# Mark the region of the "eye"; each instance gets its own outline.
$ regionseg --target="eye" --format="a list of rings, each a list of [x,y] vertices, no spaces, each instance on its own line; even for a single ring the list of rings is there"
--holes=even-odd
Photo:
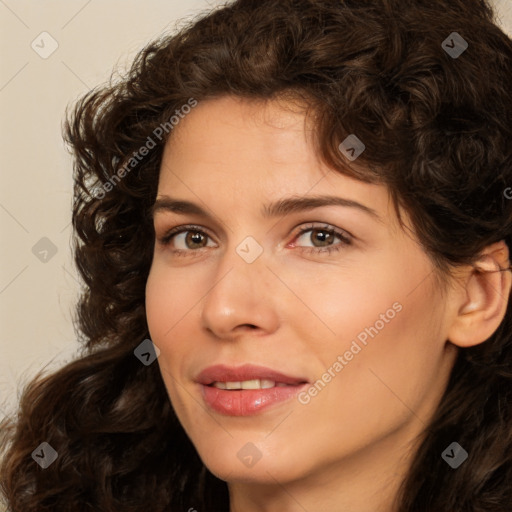
[[[320,226],[312,224],[302,228],[295,237],[291,245],[301,252],[312,253],[329,253],[340,250],[351,244],[351,235],[343,231],[328,225]],[[204,248],[215,246],[211,241],[211,237],[201,226],[188,225],[175,227],[170,230],[162,237],[157,241],[163,246],[170,246],[172,241],[172,247],[171,252],[177,256],[189,256],[201,253]],[[296,242],[302,239],[313,243],[309,246],[301,246]],[[340,242],[336,244],[334,243],[337,238]]]
[[[185,253],[195,252],[199,249],[207,247],[207,242],[210,237],[203,229],[198,226],[187,225],[174,228],[167,232],[159,241],[162,246],[168,246],[173,240],[173,247],[172,252],[178,255],[181,255]]]
[[[330,253],[334,251],[339,251],[346,246],[351,244],[351,239],[350,234],[328,225],[320,226],[310,225],[301,229],[292,245],[297,246],[297,240],[303,239],[312,243],[310,246],[299,246],[301,251],[311,253],[321,253],[325,252]],[[336,238],[340,239],[340,243],[334,244]],[[309,232],[310,234],[306,236]]]

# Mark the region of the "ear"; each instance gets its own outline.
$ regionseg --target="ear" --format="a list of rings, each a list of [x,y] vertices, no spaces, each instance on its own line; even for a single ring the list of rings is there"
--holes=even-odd
[[[510,271],[509,250],[506,244],[503,240],[487,247],[480,255],[478,259],[461,280],[462,287],[457,314],[448,332],[448,340],[455,345],[461,347],[470,347],[486,341],[496,330],[505,316],[512,282],[512,276]]]

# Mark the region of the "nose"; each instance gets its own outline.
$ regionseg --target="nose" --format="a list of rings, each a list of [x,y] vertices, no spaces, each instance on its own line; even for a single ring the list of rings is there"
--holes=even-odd
[[[246,263],[233,248],[220,259],[210,289],[203,302],[201,312],[201,320],[203,327],[221,339],[234,339],[244,333],[251,332],[259,334],[272,332],[278,328],[279,316],[277,311],[278,291],[276,287],[279,282],[273,274],[267,267],[264,253],[252,263]]]

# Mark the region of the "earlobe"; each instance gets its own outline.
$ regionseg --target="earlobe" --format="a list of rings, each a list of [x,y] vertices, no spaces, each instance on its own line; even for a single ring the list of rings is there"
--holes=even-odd
[[[505,316],[512,283],[512,274],[510,270],[509,251],[505,242],[501,241],[486,248],[464,278],[463,288],[457,314],[449,330],[448,338],[451,343],[460,347],[470,347],[486,341],[496,330]]]

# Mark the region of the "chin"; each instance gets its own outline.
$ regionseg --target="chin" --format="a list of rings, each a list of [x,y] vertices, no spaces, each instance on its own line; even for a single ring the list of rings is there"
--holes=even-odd
[[[238,443],[234,442],[229,445],[224,445],[221,450],[209,448],[198,452],[201,459],[210,472],[218,478],[224,481],[275,485],[276,481],[282,483],[299,479],[305,476],[306,470],[300,463],[304,459],[294,460],[286,456],[284,451],[276,455],[273,451],[258,450],[249,443],[242,443],[240,447]]]

